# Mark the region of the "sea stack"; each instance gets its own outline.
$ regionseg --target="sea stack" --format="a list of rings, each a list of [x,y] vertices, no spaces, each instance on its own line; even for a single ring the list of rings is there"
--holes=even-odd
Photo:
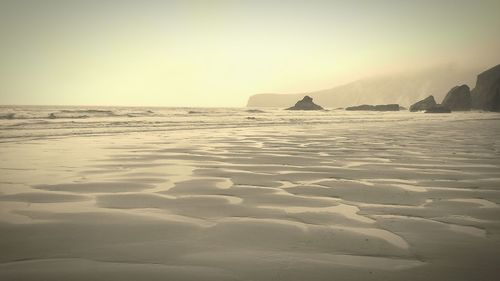
[[[286,109],[287,110],[322,110],[324,109],[320,106],[314,103],[312,98],[308,96],[305,96],[302,100],[298,101],[294,106]]]
[[[422,100],[417,102],[410,106],[410,110],[411,112],[420,111],[425,111],[434,107],[437,105],[433,96],[431,95],[426,98]]]
[[[385,105],[363,105],[348,107],[344,110],[351,111],[398,111],[401,109],[400,108],[399,104],[387,104]]]
[[[472,104],[472,108],[475,109],[500,112],[500,64],[478,75],[475,88],[471,91]]]
[[[441,104],[446,107],[453,111],[469,111],[472,106],[471,96],[469,87],[466,85],[460,85],[462,86],[457,86],[451,89],[447,94]]]

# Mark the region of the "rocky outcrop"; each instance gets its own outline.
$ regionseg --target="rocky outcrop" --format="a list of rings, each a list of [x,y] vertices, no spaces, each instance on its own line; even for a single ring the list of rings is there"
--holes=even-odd
[[[425,113],[451,113],[451,110],[445,106],[439,104],[432,107],[430,108],[425,111]]]
[[[441,104],[446,107],[453,111],[467,111],[471,109],[472,105],[470,90],[467,85],[460,85],[462,86],[457,86],[451,89],[447,94]]]
[[[348,107],[344,110],[353,111],[399,111],[400,109],[399,105],[397,104],[388,104],[384,105],[364,105],[349,107]]]
[[[304,98],[296,103],[293,107],[288,108],[285,110],[322,110],[324,109],[320,106],[314,103],[312,98],[308,96],[304,96]]]
[[[500,112],[500,64],[488,70],[483,72],[477,76],[476,87],[471,91],[472,105],[473,109],[475,109]]]
[[[424,111],[434,107],[437,105],[433,96],[431,95],[426,98],[422,100],[417,102],[410,106],[410,111],[414,112],[417,111]]]

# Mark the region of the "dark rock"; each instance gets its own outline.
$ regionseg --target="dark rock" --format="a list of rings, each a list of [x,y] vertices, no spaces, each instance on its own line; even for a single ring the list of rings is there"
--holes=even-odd
[[[467,85],[460,85],[462,86],[457,86],[451,89],[447,94],[441,104],[446,107],[453,111],[467,111],[471,109],[472,105],[470,90]]]
[[[358,106],[346,107],[345,110],[352,111],[361,110],[365,110],[370,111],[368,110],[373,110],[374,106],[372,105],[360,105]]]
[[[344,110],[353,111],[399,111],[400,108],[398,104],[388,104],[386,105],[364,105],[349,107],[348,107]]]
[[[424,111],[434,107],[437,105],[433,96],[431,95],[426,98],[422,100],[417,102],[410,106],[410,110],[411,112],[420,111]]]
[[[374,109],[372,110],[377,111],[399,111],[400,109],[400,108],[399,104],[387,104],[385,105],[375,105]]]
[[[471,92],[472,103],[472,107],[475,109],[500,112],[500,65],[498,65],[478,75],[475,88]]]
[[[322,110],[324,109],[320,106],[314,103],[312,98],[308,96],[305,96],[302,100],[298,101],[294,106],[286,109],[287,110]]]
[[[424,112],[426,113],[451,113],[451,110],[448,108],[440,104],[438,104],[433,107],[429,108]]]

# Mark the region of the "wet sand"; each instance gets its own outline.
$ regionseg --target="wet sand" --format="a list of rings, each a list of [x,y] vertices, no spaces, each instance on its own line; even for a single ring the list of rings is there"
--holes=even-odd
[[[408,121],[358,123],[354,125],[302,124],[245,128],[198,129],[179,132],[155,132],[92,136],[76,136],[3,143],[0,148],[0,280],[224,280],[495,280],[500,273],[500,117],[492,113],[491,118],[481,120],[465,117],[460,120],[416,118]]]

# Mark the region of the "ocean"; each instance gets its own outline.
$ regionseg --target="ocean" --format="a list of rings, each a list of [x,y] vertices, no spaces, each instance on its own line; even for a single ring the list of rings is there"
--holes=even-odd
[[[491,113],[457,113],[450,115],[437,115],[418,113],[411,113],[407,111],[391,112],[381,112],[345,111],[341,109],[322,111],[289,111],[278,108],[210,108],[168,107],[113,107],[91,106],[0,106],[0,142],[7,142],[32,139],[77,136],[87,136],[141,132],[167,131],[230,128],[240,128],[307,125],[328,125],[352,129],[357,124],[392,122],[409,122],[421,120],[470,120],[488,118],[497,118],[498,115]]]

